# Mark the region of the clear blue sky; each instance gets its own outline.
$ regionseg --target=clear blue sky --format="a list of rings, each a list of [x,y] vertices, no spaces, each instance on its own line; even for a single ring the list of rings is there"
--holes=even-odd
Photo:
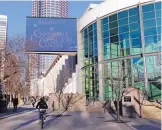
[[[8,17],[8,36],[12,36],[16,34],[25,34],[25,26],[26,16],[31,16],[32,14],[32,2],[30,1],[0,1],[0,14],[3,15],[7,15]],[[90,1],[91,2],[85,1],[70,1],[69,4],[69,17],[77,18],[81,16],[90,3],[100,3],[101,1],[100,2],[94,1],[96,2]]]

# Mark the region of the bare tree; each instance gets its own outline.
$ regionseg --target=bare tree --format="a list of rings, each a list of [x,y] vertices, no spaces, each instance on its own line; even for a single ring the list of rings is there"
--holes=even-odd
[[[52,78],[51,82],[52,84],[52,90],[56,99],[55,103],[52,105],[56,104],[58,108],[59,114],[60,115],[62,114],[61,111],[62,108],[63,112],[67,111],[72,104],[76,102],[77,98],[77,95],[67,90],[68,89],[68,85],[72,83],[74,79],[72,77],[73,69],[72,71],[72,66],[67,65],[61,68],[63,69],[59,70],[60,69],[56,70],[59,71],[57,76],[55,73],[49,73]],[[58,60],[59,60],[60,56],[59,56],[55,59]],[[49,90],[51,87],[50,85],[50,87]],[[72,80],[69,80],[70,79]]]
[[[128,74],[126,73],[125,72],[125,67],[123,67],[123,61],[119,61],[114,63],[117,64],[113,66],[113,69],[112,66],[109,64],[108,63],[105,67],[103,78],[104,80],[105,86],[110,87],[112,91],[112,100],[115,101],[116,101],[116,108],[117,118],[117,122],[121,122],[120,121],[119,103],[122,99],[123,95],[126,91],[126,79],[128,78]]]
[[[25,88],[22,87],[26,87],[26,75],[28,64],[27,58],[27,54],[24,53],[24,45],[25,39],[24,41],[24,36],[20,34],[10,37],[8,37],[7,45],[5,49],[4,47],[3,53],[4,54],[0,56],[0,61],[3,62],[0,67],[2,71],[2,67],[3,68],[3,72],[2,73],[4,74],[1,80],[5,83],[4,91],[7,92],[18,93],[22,93],[24,92],[20,92]]]

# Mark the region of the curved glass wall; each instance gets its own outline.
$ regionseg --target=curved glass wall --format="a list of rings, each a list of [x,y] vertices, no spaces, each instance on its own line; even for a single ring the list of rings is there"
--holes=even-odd
[[[103,52],[104,60],[132,56],[137,56],[122,61],[122,65],[123,71],[127,76],[125,80],[125,87],[129,87],[134,86],[143,90],[145,86],[144,70],[143,53],[150,53],[162,51],[161,48],[161,18],[161,12],[162,12],[161,8],[162,2],[157,2],[155,3],[151,3],[142,5],[141,13],[138,6],[113,14],[101,19],[102,40],[103,44]],[[146,65],[148,81],[148,85],[150,90],[150,97],[154,99],[160,98],[161,90],[159,86],[161,85],[160,78],[160,66],[157,55],[152,55],[150,56],[146,56]],[[85,52],[83,57],[88,60],[84,60],[84,65],[86,66],[97,62],[97,53],[96,55],[97,50],[97,32],[94,33],[94,30],[96,31],[96,22],[86,28],[82,31],[84,42],[84,46],[83,48]],[[104,64],[104,71],[105,73],[111,70],[111,74],[114,75],[119,72],[119,62],[115,61],[111,61],[113,62],[108,62]],[[110,86],[105,83],[105,98],[112,98],[112,91]],[[93,75],[98,71],[92,67],[87,67],[86,69],[90,69],[88,72]],[[143,52],[142,45],[142,38],[144,39],[143,42],[145,52]],[[98,77],[96,74],[95,79],[98,83]],[[90,34],[88,30],[93,30],[91,33]],[[92,84],[91,88],[95,87]],[[142,21],[139,21],[141,17]],[[94,77],[92,78],[94,81]],[[94,40],[95,36],[96,39]],[[144,31],[144,36],[143,34]]]
[[[98,54],[97,37],[97,32],[96,23],[93,23],[93,24],[84,29],[84,31],[82,33],[82,52],[83,62],[84,66],[91,65],[89,64],[94,64],[98,62]],[[93,66],[85,69],[82,74],[83,78],[83,84],[84,84],[83,88],[87,96],[88,97],[86,98],[91,100],[95,97],[96,100],[98,97],[98,91],[99,93],[98,86],[98,75],[97,70],[95,66]]]

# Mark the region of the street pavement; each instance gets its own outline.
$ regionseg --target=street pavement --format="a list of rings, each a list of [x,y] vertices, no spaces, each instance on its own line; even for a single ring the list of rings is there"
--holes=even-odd
[[[78,112],[68,112],[64,113],[61,117],[56,117],[57,114],[53,112],[47,112],[47,117],[45,121],[45,130],[160,130],[160,125],[161,127],[160,121],[156,121],[143,119],[136,118],[138,119],[128,119],[122,118],[123,122],[121,123],[117,123],[114,119],[113,115],[108,114],[110,113],[103,114],[105,113],[98,113]],[[0,120],[0,130],[40,130],[40,124],[38,124],[38,110],[34,110],[27,112],[13,116],[3,119]]]

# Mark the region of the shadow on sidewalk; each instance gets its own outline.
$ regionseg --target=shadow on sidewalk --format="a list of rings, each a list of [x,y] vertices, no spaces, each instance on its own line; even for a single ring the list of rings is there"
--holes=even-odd
[[[35,108],[23,107],[18,107],[16,112],[13,111],[13,108],[9,108],[6,112],[2,113],[0,113],[0,120],[6,118],[11,117],[16,115],[21,114],[25,112],[29,112],[30,111],[35,110]]]
[[[38,118],[34,118],[36,119],[33,119],[24,123],[19,125],[19,126],[12,130],[17,130],[22,127],[26,126],[32,123],[32,122],[36,122],[34,121],[38,120]]]
[[[133,125],[131,126],[138,130],[161,130],[161,128],[156,127],[152,125],[146,124],[142,125]]]
[[[45,120],[44,128],[47,128],[53,123],[60,117],[68,117],[73,115],[63,115],[63,113],[61,113],[61,115],[56,114],[58,115],[47,115],[47,117],[51,117],[51,119],[50,119],[46,121]]]

